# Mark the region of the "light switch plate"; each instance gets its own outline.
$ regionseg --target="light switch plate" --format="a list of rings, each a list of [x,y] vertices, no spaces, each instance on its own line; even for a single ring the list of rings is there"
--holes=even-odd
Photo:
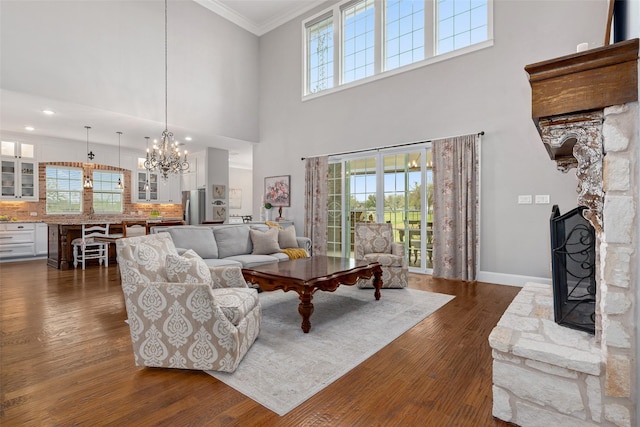
[[[550,196],[548,195],[536,195],[535,198],[535,203],[538,204],[549,204],[550,202]]]
[[[532,202],[532,196],[530,195],[519,195],[518,198],[518,204],[531,204]]]

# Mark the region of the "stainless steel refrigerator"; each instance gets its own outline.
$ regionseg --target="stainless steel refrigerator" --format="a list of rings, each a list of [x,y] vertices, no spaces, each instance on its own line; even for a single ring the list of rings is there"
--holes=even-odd
[[[187,224],[195,225],[202,224],[206,217],[205,189],[198,189],[200,190],[184,191],[182,192],[182,196],[183,218]]]

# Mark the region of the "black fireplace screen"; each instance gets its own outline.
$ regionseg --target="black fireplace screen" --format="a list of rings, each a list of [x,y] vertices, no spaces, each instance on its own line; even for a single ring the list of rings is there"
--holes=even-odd
[[[583,217],[582,212],[586,207],[579,207],[561,215],[558,206],[554,204],[550,221],[551,229],[552,269],[555,320],[558,324],[579,330],[595,333],[595,311],[596,291],[595,268],[595,234],[593,226]]]

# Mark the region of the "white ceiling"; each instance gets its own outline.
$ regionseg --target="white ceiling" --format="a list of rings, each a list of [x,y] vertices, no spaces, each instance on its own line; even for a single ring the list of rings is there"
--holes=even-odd
[[[260,36],[327,1],[325,0],[194,0],[196,2],[222,16],[250,32]]]
[[[158,138],[164,123],[117,112],[37,95],[0,88],[0,128],[8,132],[22,134],[28,133],[24,126],[32,126],[36,129],[31,134],[69,140],[86,140],[85,124],[91,124],[90,141],[100,143],[118,145],[118,135],[111,131],[100,131],[104,129],[117,129],[122,132],[122,147],[139,148],[145,137]],[[320,4],[324,0],[192,0],[259,37],[260,36],[286,22]],[[229,162],[231,167],[251,168],[253,163],[252,154],[253,143],[220,136],[216,137],[214,142],[202,146],[197,141],[211,141],[211,137],[204,133],[200,135],[192,129],[182,129],[170,123],[169,127],[179,141],[183,142],[186,135],[194,139],[186,143],[190,152],[197,151],[208,146],[229,150],[230,155]],[[57,112],[52,117],[42,113],[43,108]]]

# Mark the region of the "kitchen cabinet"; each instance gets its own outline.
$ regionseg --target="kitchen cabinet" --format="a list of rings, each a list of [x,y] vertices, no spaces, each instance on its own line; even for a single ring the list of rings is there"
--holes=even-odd
[[[136,173],[136,191],[132,192],[133,202],[154,203],[181,203],[181,174],[170,174],[165,181],[158,172],[150,172],[146,170],[138,170]]]
[[[158,173],[138,170],[136,174],[137,178],[137,184],[136,191],[131,193],[135,199],[133,202],[159,202],[159,196],[158,189],[159,177]]]
[[[46,223],[35,223],[35,255],[37,256],[48,255],[48,228]]]
[[[1,170],[1,179],[0,200],[38,201],[38,196],[37,186],[38,182],[38,166],[35,160],[35,148],[33,144],[29,144],[9,141],[2,141],[0,154]]]
[[[182,173],[181,178],[181,187],[182,191],[191,191],[197,189],[197,178],[195,170],[195,166],[190,162],[190,168],[188,172]]]
[[[11,222],[0,224],[0,259],[27,257],[31,257],[35,256],[35,223],[25,223]]]
[[[195,165],[196,181],[196,189],[206,188],[207,179],[206,172],[207,168],[206,164],[207,160],[207,152],[199,152],[194,154],[192,159],[190,161],[190,165]]]
[[[160,177],[159,188],[159,195],[158,199],[160,203],[181,203],[181,191],[180,187],[181,183],[181,174],[170,174],[166,180]]]

